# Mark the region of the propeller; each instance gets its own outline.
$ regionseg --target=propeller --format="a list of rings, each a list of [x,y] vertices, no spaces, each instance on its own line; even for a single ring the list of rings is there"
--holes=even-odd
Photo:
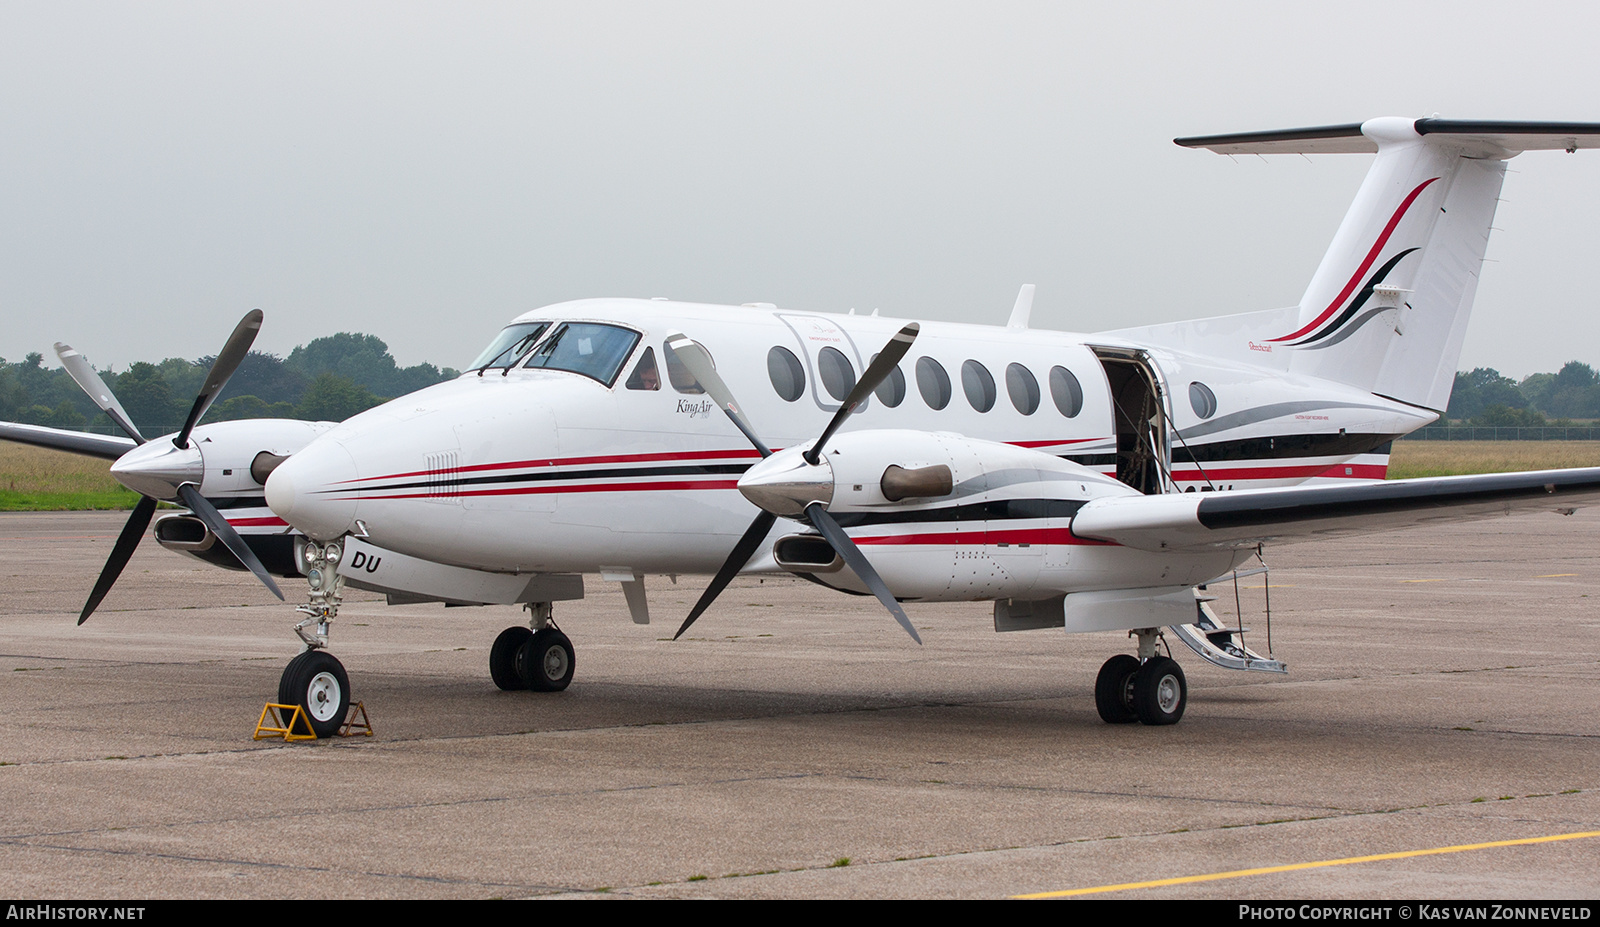
[[[181,500],[267,588],[281,600],[285,597],[260,561],[231,525],[197,488],[204,475],[203,461],[189,440],[193,429],[244,359],[261,326],[263,313],[258,309],[245,314],[217,356],[181,430],[173,437],[171,446],[150,444],[141,434],[114,395],[80,353],[63,343],[57,343],[56,351],[68,373],[102,410],[139,444],[112,465],[113,476],[142,496],[125,524],[77,621],[80,626],[93,613],[123,571],[154,515],[159,500]]]
[[[101,410],[139,444],[147,442],[114,395],[80,352],[65,343],[57,342],[54,347],[63,367],[71,377]]]
[[[785,511],[785,515],[803,515],[867,586],[913,640],[921,644],[920,636],[878,573],[830,513],[820,499],[806,504],[800,513]],[[872,362],[815,443],[801,457],[810,468],[818,466],[824,446],[840,426],[881,383],[906,355],[921,326],[912,322],[896,333]],[[670,332],[667,343],[694,377],[765,459],[774,453],[755,435],[704,348],[684,335]],[[678,630],[673,639],[681,637],[748,562],[780,514],[763,506]]]

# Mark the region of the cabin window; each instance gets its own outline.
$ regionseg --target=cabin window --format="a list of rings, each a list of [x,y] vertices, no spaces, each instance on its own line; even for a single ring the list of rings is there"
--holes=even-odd
[[[677,392],[685,394],[703,394],[705,390],[672,348],[668,342],[663,342],[663,353],[669,382]],[[712,358],[713,368],[715,363]]]
[[[490,344],[473,362],[468,369],[508,368],[515,365],[534,345],[550,325],[548,321],[513,324],[503,329]]]
[[[969,359],[962,365],[962,383],[965,394],[969,402],[977,412],[986,413],[992,409],[996,400],[996,384],[988,370],[978,361]]]
[[[574,372],[593,378],[609,387],[613,384],[627,358],[641,337],[637,332],[617,326],[593,323],[567,323],[558,327],[533,350],[524,367]]]
[[[1192,409],[1199,418],[1208,419],[1216,413],[1218,407],[1216,397],[1210,388],[1201,382],[1192,382],[1189,387],[1189,396]]]
[[[886,407],[891,408],[898,407],[904,400],[906,393],[906,377],[897,364],[889,373],[876,389],[874,395]],[[876,361],[877,355],[873,354],[872,362]]]
[[[844,401],[856,384],[856,376],[850,363],[843,353],[832,347],[825,347],[818,353],[818,371],[823,387],[835,400]]]
[[[1039,386],[1035,377],[1027,367],[1018,363],[1013,363],[1008,366],[1006,373],[1006,382],[1009,398],[1016,409],[1025,416],[1033,414],[1038,408],[1041,397]]]
[[[767,368],[772,385],[779,396],[787,402],[794,402],[803,395],[805,384],[805,373],[800,361],[792,352],[781,346],[775,346],[769,350],[767,358]]]
[[[635,368],[625,384],[627,389],[656,391],[660,389],[660,377],[652,347],[647,346]]]
[[[1081,412],[1083,405],[1083,394],[1081,384],[1072,372],[1061,366],[1054,366],[1051,371],[1048,379],[1052,400],[1062,415],[1069,418],[1075,417]]]
[[[948,404],[951,397],[951,381],[944,368],[937,361],[930,357],[922,357],[916,362],[915,371],[917,384],[920,394],[929,407],[935,410],[943,410]]]

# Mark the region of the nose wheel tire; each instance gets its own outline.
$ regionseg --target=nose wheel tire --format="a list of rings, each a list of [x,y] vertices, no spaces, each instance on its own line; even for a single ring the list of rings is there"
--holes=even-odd
[[[497,637],[492,646],[489,659],[491,677],[498,688],[505,691],[517,691],[529,689],[528,685],[519,672],[519,652],[535,634],[528,627],[514,626],[506,629]]]
[[[338,659],[322,650],[312,650],[300,654],[287,665],[281,677],[278,698],[279,703],[300,706],[314,733],[320,738],[330,737],[337,733],[345,721],[350,701],[350,685],[346,671]]]
[[[1102,720],[1109,724],[1120,724],[1131,723],[1140,719],[1133,707],[1133,680],[1140,668],[1139,659],[1127,654],[1119,654],[1108,659],[1102,667],[1097,677],[1095,691],[1096,708]]]
[[[1180,721],[1186,706],[1186,680],[1178,663],[1170,658],[1157,656],[1145,662],[1134,675],[1132,705],[1139,720],[1148,725],[1171,725]]]
[[[516,670],[527,689],[535,691],[561,691],[568,687],[572,679],[575,663],[572,644],[565,634],[553,627],[533,633],[517,651]]]

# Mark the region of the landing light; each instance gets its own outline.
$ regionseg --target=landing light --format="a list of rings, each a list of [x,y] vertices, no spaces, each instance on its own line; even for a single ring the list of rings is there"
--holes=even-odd
[[[335,543],[330,543],[324,547],[324,556],[328,563],[332,564],[336,564],[340,561],[342,554],[342,550],[339,544]]]

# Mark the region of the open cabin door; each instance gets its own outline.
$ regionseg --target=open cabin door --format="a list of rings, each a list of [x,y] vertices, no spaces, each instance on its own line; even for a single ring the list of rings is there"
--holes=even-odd
[[[1102,365],[1108,381],[1113,407],[1113,420],[1117,445],[1117,479],[1145,494],[1159,494],[1175,490],[1170,477],[1171,439],[1167,425],[1171,418],[1165,407],[1166,399],[1159,375],[1144,351],[1131,348],[1090,346]]]

